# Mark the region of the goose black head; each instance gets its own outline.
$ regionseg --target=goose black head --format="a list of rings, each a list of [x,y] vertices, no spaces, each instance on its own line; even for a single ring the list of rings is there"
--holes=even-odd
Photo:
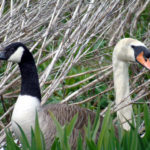
[[[4,50],[0,51],[0,60],[6,60],[12,62],[20,63],[26,61],[30,61],[31,58],[32,60],[32,55],[29,51],[25,45],[19,42],[15,42],[17,43],[13,43],[4,48]]]

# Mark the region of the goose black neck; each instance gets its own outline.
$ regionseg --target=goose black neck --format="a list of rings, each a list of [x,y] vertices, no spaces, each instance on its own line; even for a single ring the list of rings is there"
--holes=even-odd
[[[21,95],[27,95],[35,97],[39,99],[40,102],[41,100],[41,96],[38,77],[37,71],[34,60],[32,54],[31,55],[29,51],[29,54],[27,58],[27,61],[26,59],[22,59],[22,60],[19,64],[22,80],[21,85]]]

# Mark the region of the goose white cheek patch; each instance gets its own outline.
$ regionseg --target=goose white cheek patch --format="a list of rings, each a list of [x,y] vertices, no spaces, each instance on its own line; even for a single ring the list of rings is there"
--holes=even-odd
[[[16,62],[17,63],[21,62],[22,54],[23,56],[24,48],[22,47],[18,47],[18,49],[9,57],[8,61],[12,62]]]

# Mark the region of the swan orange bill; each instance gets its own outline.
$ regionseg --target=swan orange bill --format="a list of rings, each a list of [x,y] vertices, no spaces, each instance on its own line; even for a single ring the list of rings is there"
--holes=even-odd
[[[145,60],[144,56],[144,52],[142,51],[136,58],[138,62],[148,69],[150,70],[150,60],[148,59]]]

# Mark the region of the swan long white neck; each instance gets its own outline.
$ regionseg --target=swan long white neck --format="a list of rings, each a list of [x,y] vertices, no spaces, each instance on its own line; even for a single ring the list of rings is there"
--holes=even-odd
[[[116,100],[115,100],[117,107],[117,109],[122,108],[121,109],[117,111],[117,116],[119,119],[122,124],[123,122],[123,128],[127,130],[130,130],[130,126],[126,121],[126,119],[129,120],[131,119],[132,113],[132,107],[133,106],[129,105],[123,108],[122,107],[126,105],[131,102],[131,99],[129,95],[130,93],[129,85],[129,81],[128,64],[129,66],[128,62],[120,60],[119,60],[117,52],[119,51],[114,51],[113,56],[113,63],[114,81],[114,85],[116,96]]]
[[[147,49],[146,51],[146,46],[141,42],[135,39],[129,38],[125,38],[121,40],[116,44],[116,45],[113,52],[113,63],[114,81],[114,85],[116,97],[116,100],[115,100],[117,107],[118,111],[117,112],[117,116],[123,125],[122,125],[124,129],[129,130],[130,130],[130,126],[126,120],[132,121],[131,120],[133,113],[132,105],[127,105],[132,102],[131,101],[130,94],[129,83],[128,64],[129,66],[128,62],[135,62],[136,60],[136,55],[135,50],[136,50],[137,53],[138,51],[143,49],[143,53],[145,50],[145,55],[147,55],[149,59],[148,53],[149,53]],[[141,48],[137,50],[137,49],[134,48],[139,46]]]
[[[114,75],[114,83],[116,95],[116,104],[119,104],[120,103],[122,99],[126,98],[127,101],[127,99],[130,100],[129,93],[129,81],[128,68],[128,64],[124,62],[119,62],[118,64],[114,64],[114,69],[113,67]]]

